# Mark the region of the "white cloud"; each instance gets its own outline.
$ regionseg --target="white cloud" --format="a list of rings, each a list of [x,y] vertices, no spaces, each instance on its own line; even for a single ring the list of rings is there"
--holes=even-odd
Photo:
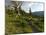
[[[30,7],[32,8],[32,12],[39,11],[43,11],[43,3],[35,3]]]
[[[29,2],[25,3],[22,5],[22,9],[26,11],[26,13],[29,13],[29,9],[30,7],[32,12],[39,11],[43,11],[43,3],[35,3],[37,2],[33,3],[34,2],[28,3]]]
[[[27,6],[31,7],[34,3],[31,3]]]

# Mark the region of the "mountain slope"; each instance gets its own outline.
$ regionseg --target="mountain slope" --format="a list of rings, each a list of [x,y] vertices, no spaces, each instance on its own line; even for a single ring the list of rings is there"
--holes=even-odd
[[[43,16],[44,16],[44,11],[35,11],[37,12],[32,12],[32,15]]]

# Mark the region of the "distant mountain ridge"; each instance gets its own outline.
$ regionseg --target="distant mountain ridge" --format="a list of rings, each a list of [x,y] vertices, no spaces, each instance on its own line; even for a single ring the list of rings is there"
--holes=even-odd
[[[32,15],[43,16],[44,16],[44,11],[35,11],[37,12],[32,12]]]

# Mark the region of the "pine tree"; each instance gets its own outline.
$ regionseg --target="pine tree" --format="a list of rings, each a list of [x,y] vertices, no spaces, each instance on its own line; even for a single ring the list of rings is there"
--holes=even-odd
[[[29,12],[31,16],[31,8],[29,8]]]

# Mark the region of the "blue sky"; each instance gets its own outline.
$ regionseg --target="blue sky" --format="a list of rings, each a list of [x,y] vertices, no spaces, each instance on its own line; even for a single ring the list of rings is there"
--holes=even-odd
[[[32,12],[39,11],[43,11],[43,3],[39,3],[33,2],[24,2],[21,7],[25,12],[26,10],[26,13],[29,13],[29,9],[30,7]],[[5,3],[6,1],[6,5],[10,4],[10,0],[6,0]]]
[[[24,2],[22,6],[21,6],[23,10],[24,10],[28,13],[29,13],[29,9],[30,7],[32,12],[39,11],[43,11],[43,3],[39,3],[33,2],[34,3],[30,2],[25,2],[25,4]]]

